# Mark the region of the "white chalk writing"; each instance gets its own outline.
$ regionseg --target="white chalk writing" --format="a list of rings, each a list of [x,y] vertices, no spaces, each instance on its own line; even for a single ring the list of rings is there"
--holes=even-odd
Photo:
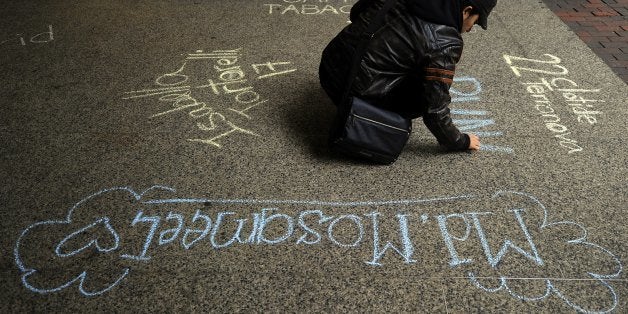
[[[562,60],[558,57],[550,54],[544,54],[548,60],[523,58],[504,54],[504,59],[516,76],[523,79],[521,84],[532,100],[531,106],[540,116],[547,130],[549,130],[560,146],[566,149],[568,154],[580,152],[584,149],[559,114],[562,108],[556,102],[564,102],[568,111],[573,114],[578,122],[590,125],[596,124],[602,112],[598,110],[595,106],[606,101],[597,99],[591,99],[592,95],[600,93],[601,89],[581,88],[576,82],[565,77],[570,71],[561,64]],[[553,92],[560,95],[558,100],[552,99]]]
[[[48,30],[31,36],[19,33],[13,36],[9,36],[9,39],[0,40],[0,45],[6,45],[17,44],[22,46],[26,46],[28,44],[41,44],[50,42],[54,40],[53,26],[48,24]]]
[[[215,50],[209,53],[199,50],[186,56],[185,60],[175,71],[161,75],[155,79],[156,88],[126,92],[123,99],[136,99],[157,96],[160,103],[168,104],[167,108],[150,116],[151,119],[182,114],[188,118],[202,135],[189,138],[186,141],[206,144],[212,147],[221,148],[226,138],[237,134],[257,137],[259,134],[242,125],[249,124],[252,118],[251,111],[263,105],[268,104],[269,99],[264,99],[255,89],[246,73],[245,67],[240,62],[242,57],[240,48],[231,50]],[[251,64],[250,68],[256,75],[254,82],[292,73],[298,70],[290,62],[274,61]],[[194,80],[195,74],[206,75],[206,67],[212,68],[214,77],[202,80]],[[227,105],[212,98],[221,97],[232,105]]]
[[[269,3],[263,4],[265,11],[270,15],[303,15],[307,16],[331,14],[338,15],[347,15],[349,14],[355,0],[283,0],[278,3]]]

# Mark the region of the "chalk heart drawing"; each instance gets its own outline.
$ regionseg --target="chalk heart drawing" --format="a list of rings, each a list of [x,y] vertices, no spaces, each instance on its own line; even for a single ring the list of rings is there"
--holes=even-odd
[[[113,251],[117,249],[119,245],[119,236],[109,222],[109,218],[105,217],[104,218],[98,219],[93,223],[71,234],[62,240],[55,248],[55,253],[60,257],[69,257],[80,253],[93,247],[100,253],[104,253]],[[86,244],[76,249],[71,249],[72,247],[77,246],[75,242],[80,242],[80,235],[85,234],[92,234],[93,230],[99,227],[103,227],[108,233],[111,236],[109,241],[101,241],[99,237],[92,239]],[[101,242],[109,242],[113,243],[108,248],[105,244],[101,246]]]
[[[364,262],[372,267],[382,267],[381,259],[385,254],[401,256],[409,268],[421,260],[413,258],[415,236],[408,231],[409,221],[423,225],[431,221],[436,226],[431,229],[439,235],[427,238],[443,241],[449,254],[443,256],[443,261],[449,261],[449,267],[461,271],[474,287],[486,293],[502,293],[518,300],[533,302],[558,298],[577,311],[587,313],[605,313],[615,310],[619,302],[618,296],[610,282],[617,279],[622,271],[621,260],[610,251],[587,240],[587,229],[580,224],[570,221],[550,221],[548,210],[535,196],[515,191],[498,191],[488,199],[504,212],[473,212],[441,214],[420,212],[420,204],[429,204],[443,210],[450,207],[438,205],[444,202],[455,202],[484,201],[479,196],[466,195],[413,200],[341,202],[302,200],[209,199],[201,198],[147,198],[147,192],[175,194],[175,189],[164,186],[154,186],[140,193],[128,187],[120,187],[104,189],[81,200],[70,208],[65,219],[41,221],[30,225],[18,237],[14,250],[15,262],[20,271],[23,285],[31,291],[42,294],[58,292],[75,285],[84,296],[102,295],[117,286],[129,276],[132,267],[141,267],[152,260],[149,252],[159,246],[176,245],[179,236],[185,250],[194,247],[199,240],[209,237],[205,245],[212,245],[216,248],[226,248],[232,245],[270,245],[295,241],[298,246],[320,244],[321,234],[306,226],[303,217],[318,215],[320,224],[327,223],[329,242],[344,247],[359,247],[364,239],[363,217],[369,217],[373,224],[373,260]],[[178,228],[159,231],[160,216],[145,216],[143,209],[152,206],[182,204],[206,204],[219,205],[297,205],[317,208],[317,210],[303,210],[297,218],[281,213],[267,215],[280,208],[263,208],[260,213],[253,213],[253,230],[247,240],[238,236],[247,219],[238,219],[238,234],[225,244],[217,244],[214,237],[223,219],[238,213],[230,212],[218,213],[212,227],[210,215],[197,211],[192,221],[206,221],[205,230],[187,229],[183,233],[183,213],[170,212],[165,221],[180,221]],[[85,266],[85,270],[67,274],[56,274],[54,283],[47,282],[47,277],[40,277],[43,269],[52,269],[58,273],[63,267],[34,266],[30,264],[55,262],[47,259],[32,258],[31,244],[47,242],[49,256],[73,266],[80,255],[89,255],[88,263],[98,263],[98,256],[106,256],[122,263],[112,272],[94,274],[95,269]],[[380,241],[378,222],[380,212],[364,213],[364,208],[386,207],[388,211],[398,205],[408,206],[417,205],[417,213],[395,215],[399,223],[399,234],[403,244],[400,249],[390,242]],[[115,199],[122,194],[141,207],[130,210],[123,206],[126,217],[136,216],[132,221],[115,221],[110,206],[105,205],[108,215],[85,219],[80,213],[90,211],[85,208],[104,200]],[[143,241],[141,255],[124,254],[122,247],[124,234],[117,231],[113,226],[134,226],[141,223],[153,225],[145,239],[129,239]],[[355,243],[341,243],[334,239],[334,228],[340,220],[351,221],[360,233]],[[273,240],[265,239],[264,226],[277,219],[287,222],[287,230],[284,236]],[[517,238],[505,238],[499,248],[494,246],[499,235],[493,231],[500,226],[518,234]],[[357,208],[361,210],[334,218],[325,214],[338,214],[338,208]],[[62,228],[63,239],[49,237],[50,228]],[[490,217],[496,213],[509,222],[490,223]],[[299,238],[294,223],[308,233]],[[591,306],[586,300],[589,295],[595,295],[596,304]],[[559,275],[552,277],[547,274],[557,270],[550,267],[558,267]],[[596,271],[586,270],[586,267],[598,267]],[[475,202],[468,208],[480,208]],[[506,209],[502,202],[512,202]],[[569,277],[562,272],[576,273]],[[551,258],[561,259],[555,264]],[[322,211],[327,207],[331,208],[329,212]]]

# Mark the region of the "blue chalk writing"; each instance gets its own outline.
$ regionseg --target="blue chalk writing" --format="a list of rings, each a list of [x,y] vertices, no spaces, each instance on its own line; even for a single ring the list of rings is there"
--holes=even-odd
[[[154,236],[156,232],[160,221],[160,217],[156,216],[144,217],[144,213],[141,211],[139,211],[136,216],[134,220],[132,221],[131,226],[135,226],[137,223],[144,222],[150,223],[150,230],[145,239],[142,249],[141,254],[137,255],[124,254],[120,257],[124,258],[141,261],[145,261],[150,260],[151,256],[146,256],[146,254]]]
[[[258,213],[254,213],[256,214],[253,214],[253,230],[250,234],[250,235],[245,242],[253,244],[256,243],[257,236],[259,228],[261,216],[262,215]]]
[[[429,218],[429,216],[425,214],[421,215],[422,224],[423,222],[424,224],[427,223],[427,222]]]
[[[328,236],[331,241],[335,244],[342,247],[357,247],[362,240],[364,232],[364,228],[362,224],[361,218],[355,215],[344,215],[337,218],[331,222],[328,228]],[[358,236],[354,243],[350,244],[344,244],[337,241],[333,235],[333,229],[336,223],[343,219],[347,219],[354,222],[357,227],[358,231]]]
[[[474,194],[446,197],[439,197],[426,199],[402,200],[376,201],[363,201],[341,202],[331,202],[312,200],[266,200],[244,199],[173,199],[151,200],[141,202],[148,205],[157,204],[205,203],[226,205],[229,204],[270,205],[298,205],[340,207],[359,207],[378,206],[401,205],[416,205],[426,203],[472,199],[476,197]]]
[[[72,216],[76,210],[88,202],[105,194],[118,191],[123,191],[129,193],[137,200],[141,198],[143,194],[153,190],[162,189],[170,190],[171,189],[160,186],[153,186],[140,195],[127,187],[119,187],[104,189],[98,192],[88,196],[77,203],[69,209],[65,220],[53,220],[38,222],[31,225],[24,229],[18,238],[14,248],[14,254],[15,262],[22,275],[21,281],[26,288],[36,293],[45,294],[57,292],[67,288],[78,282],[78,291],[85,296],[96,296],[107,292],[116,286],[126,278],[129,273],[130,269],[126,268],[122,269],[112,282],[104,284],[102,289],[98,289],[90,290],[86,289],[84,284],[90,277],[87,271],[83,271],[79,274],[75,276],[67,276],[71,278],[64,282],[49,285],[51,287],[42,287],[40,284],[31,284],[31,277],[38,275],[42,272],[42,268],[38,267],[27,266],[24,262],[22,252],[23,240],[30,234],[44,227],[49,227],[57,225],[70,225],[73,221]],[[64,255],[62,248],[68,240],[79,233],[75,232],[62,240],[63,244],[58,244],[55,248],[55,254],[60,258],[71,258],[76,254],[66,253]],[[110,253],[117,249],[101,249],[100,253]],[[114,247],[117,242],[120,240],[114,236]],[[90,228],[83,228],[85,231]],[[78,253],[79,249],[73,252]]]
[[[481,242],[481,245],[485,253],[487,260],[492,267],[496,267],[510,248],[514,249],[525,257],[534,261],[537,265],[542,266],[543,262],[538,253],[535,245],[521,217],[520,213],[521,209],[512,210],[515,215],[532,251],[532,254],[528,253],[508,239],[505,240],[499,252],[494,256],[487,241],[485,233],[482,227],[478,216],[485,215],[489,215],[493,214],[489,212],[483,213],[470,213],[472,220]]]
[[[236,214],[233,212],[222,212],[218,214],[216,220],[215,225],[211,232],[210,237],[210,241],[214,248],[222,248],[227,247],[231,245],[236,241],[239,243],[247,243],[241,239],[241,233],[244,226],[247,220],[245,219],[238,219],[237,221],[238,225],[237,229],[231,239],[226,242],[222,244],[218,244],[215,238],[218,232],[223,221],[223,217],[232,215]]]
[[[321,234],[315,230],[306,225],[305,221],[305,217],[311,215],[317,215],[320,217],[318,221],[319,225],[324,223],[328,221],[334,217],[325,216],[321,210],[308,210],[310,211],[305,211],[299,215],[299,224],[300,228],[307,232],[301,236],[297,241],[297,244],[303,243],[308,244],[318,244],[321,240]],[[315,236],[315,240],[307,240],[309,234]]]
[[[455,119],[454,121],[457,125],[460,130],[460,131],[465,132],[473,131],[477,129],[489,126],[495,124],[494,120],[490,119],[483,119],[485,120],[477,119]]]
[[[479,116],[488,116],[489,114],[489,112],[484,110],[475,110],[457,109],[451,109],[451,113],[453,114],[460,115]]]
[[[292,217],[285,214],[275,214],[268,217],[266,216],[268,212],[278,210],[275,208],[266,208],[262,210],[261,218],[259,222],[257,233],[256,242],[258,244],[262,243],[273,244],[281,243],[291,237],[294,231],[294,223]],[[285,233],[281,236],[275,239],[271,240],[267,239],[264,235],[264,232],[268,224],[272,221],[278,219],[285,219],[286,223]]]
[[[454,246],[452,240],[465,241],[469,236],[471,231],[471,227],[465,215],[459,214],[452,214],[448,215],[441,215],[437,216],[437,219],[440,231],[451,257],[450,266],[455,267],[464,264],[472,263],[472,259],[460,259],[458,255],[457,251]],[[462,219],[465,224],[465,235],[461,237],[457,237],[451,234],[447,226],[447,220],[451,218],[458,218]]]
[[[480,82],[476,78],[465,76],[460,77],[454,77],[455,86],[449,89],[452,96],[452,102],[458,102],[479,101],[480,97],[476,97],[482,92],[482,87]],[[469,83],[470,82],[472,86],[472,90],[468,91],[462,91],[457,87],[468,87]]]
[[[468,195],[394,201],[333,202],[288,200],[197,199],[183,198],[145,199],[149,191],[177,192],[169,187],[154,186],[140,194],[127,187],[102,190],[81,200],[70,209],[65,220],[53,220],[38,222],[27,227],[19,236],[14,247],[15,262],[20,271],[23,286],[32,292],[44,294],[58,292],[75,285],[83,296],[93,296],[105,293],[121,283],[131,272],[131,267],[140,267],[158,257],[158,250],[176,244],[186,251],[205,243],[207,249],[224,249],[238,244],[271,246],[277,244],[322,245],[325,237],[329,246],[356,249],[362,247],[368,232],[372,232],[373,243],[368,243],[369,260],[364,263],[373,266],[383,266],[384,255],[397,256],[397,261],[409,266],[418,262],[414,259],[415,249],[411,225],[429,233],[428,223],[437,223],[436,238],[443,241],[447,249],[446,260],[449,266],[463,272],[473,286],[487,293],[504,293],[516,299],[534,302],[549,300],[551,295],[577,311],[589,313],[605,313],[615,310],[619,302],[618,296],[610,282],[617,279],[623,271],[622,263],[617,256],[607,249],[587,241],[587,229],[581,225],[570,221],[550,222],[547,208],[536,198],[526,193],[501,190],[488,199],[493,202],[517,202],[516,206],[509,206],[498,212],[480,211],[431,215],[421,211],[422,205],[474,201],[480,196]],[[596,309],[580,304],[569,297],[556,282],[565,278],[521,278],[500,275],[502,266],[517,259],[517,265],[531,267],[535,274],[549,269],[540,249],[549,245],[537,246],[537,241],[548,240],[542,237],[544,229],[566,227],[581,230],[581,234],[573,238],[562,239],[569,248],[595,253],[581,255],[606,258],[605,265],[616,265],[607,273],[588,271],[585,279],[595,283],[606,293],[598,298],[610,297],[610,303]],[[98,254],[89,259],[89,263],[97,263],[99,256],[121,258],[128,266],[116,270],[102,283],[87,282],[92,276],[85,270],[80,270],[56,282],[41,284],[43,274],[51,269],[63,269],[47,264],[57,261],[68,261],[91,248]],[[113,221],[111,217],[98,215],[89,225],[71,226],[73,212],[87,205],[91,200],[111,192],[126,192],[136,200],[138,208],[132,221]],[[193,215],[169,210],[162,217],[159,213],[159,205],[192,205],[208,202],[214,205],[276,205],[271,208],[259,206],[258,212],[236,211],[220,211],[205,214],[197,208]],[[508,238],[502,239],[498,249],[489,247],[489,239],[496,238],[490,227],[494,225],[489,218],[497,214],[505,215],[527,245],[520,245]],[[57,226],[73,230],[59,241],[40,245],[48,250],[53,259],[24,259],[45,237],[42,232]],[[134,251],[122,248],[122,243],[128,245],[129,241],[122,241],[120,231],[112,227],[145,230],[145,235],[138,237]],[[384,215],[377,211],[362,212],[365,208],[395,206],[401,205],[407,210],[417,209],[418,213],[412,215],[398,212],[394,215]],[[514,280],[540,283],[542,291],[534,293],[512,284]],[[279,205],[316,206],[316,210],[305,209],[284,213]],[[338,207],[358,211],[336,214]],[[480,276],[487,268],[498,276]],[[543,217],[538,224],[531,223],[529,217]],[[476,247],[476,255],[471,255],[468,245]],[[392,232],[386,232],[384,225],[394,225]],[[395,239],[386,239],[381,235],[396,234]],[[479,242],[470,240],[473,234],[477,234]],[[535,210],[544,215],[527,215]],[[324,210],[325,206],[333,208],[333,213]],[[389,219],[395,223],[383,223],[382,219]],[[522,258],[533,263],[521,264]],[[137,252],[133,254],[118,254],[121,252]],[[466,245],[464,251],[456,246]],[[96,278],[107,278],[104,273]],[[370,222],[371,230],[365,227]],[[482,263],[485,256],[487,263]]]
[[[175,228],[165,230],[160,233],[159,240],[159,245],[164,245],[172,242],[176,240],[183,227],[183,216],[180,214],[173,214],[171,211],[166,218],[166,222],[172,220],[176,220],[177,224]],[[169,235],[169,239],[165,237]]]
[[[189,249],[196,243],[201,240],[205,238],[209,232],[211,228],[211,224],[212,222],[210,217],[206,215],[202,214],[200,210],[197,210],[194,215],[192,221],[193,223],[200,220],[205,224],[204,228],[200,229],[193,229],[187,228],[182,239],[182,244],[185,249]],[[190,235],[194,235],[198,233],[198,237],[190,241],[189,238]]]
[[[110,252],[115,250],[118,248],[120,239],[117,233],[111,226],[109,222],[109,218],[104,217],[97,220],[93,223],[72,233],[65,238],[56,246],[55,253],[60,257],[70,257],[79,253],[94,245],[99,252]],[[99,238],[92,240],[83,246],[68,253],[63,253],[62,248],[66,246],[66,244],[78,235],[82,233],[86,233],[99,224],[103,224],[105,228],[112,236],[114,240],[112,246],[108,248],[103,248],[100,243]]]
[[[484,151],[501,152],[509,154],[513,154],[515,150],[509,147],[504,147],[493,145],[486,144],[482,143],[480,149],[480,150]]]
[[[560,279],[538,278],[512,278],[503,276],[498,279],[500,283],[497,287],[489,288],[479,282],[481,278],[477,276],[475,272],[468,272],[468,278],[472,284],[483,291],[491,293],[497,293],[501,291],[505,291],[514,298],[527,301],[539,301],[547,299],[551,294],[555,295],[564,301],[568,305],[580,312],[587,313],[609,313],[615,310],[619,302],[618,297],[613,287],[608,283],[608,279],[618,278],[623,269],[622,264],[618,257],[608,250],[600,246],[587,241],[587,230],[582,225],[569,221],[549,222],[547,208],[535,197],[526,193],[511,191],[500,191],[494,194],[493,198],[506,195],[518,195],[526,198],[530,200],[543,211],[543,219],[539,228],[542,229],[565,225],[578,227],[581,231],[581,236],[565,242],[572,245],[580,245],[589,249],[597,251],[611,258],[616,266],[616,271],[609,274],[599,274],[591,272],[586,273],[594,280],[597,281],[608,290],[612,300],[612,305],[605,309],[587,309],[571,300],[553,284],[553,280],[562,280]],[[510,280],[542,280],[546,287],[545,291],[542,295],[530,296],[515,291],[509,285]],[[512,211],[514,212],[518,222],[526,234],[526,238],[530,239],[519,212],[523,210],[517,209]],[[533,254],[523,253],[527,258],[534,260],[538,264],[542,262],[534,247]]]
[[[379,213],[374,212],[367,215],[372,217],[373,231],[373,260],[365,263],[376,266],[382,265],[379,261],[388,249],[392,249],[403,257],[406,263],[414,263],[417,261],[412,259],[412,257],[414,250],[413,245],[409,237],[407,215],[398,214],[397,217],[399,221],[400,229],[400,234],[403,245],[403,253],[390,242],[386,243],[383,248],[380,248],[380,244],[378,222]]]
[[[490,112],[483,110],[474,109],[452,108],[450,113],[455,116],[452,120],[461,132],[472,133],[480,137],[481,139],[480,151],[499,153],[514,154],[513,148],[486,143],[486,138],[498,138],[503,136],[505,132],[493,130],[487,130],[487,128],[496,126],[496,122],[492,119],[488,119]],[[450,90],[453,103],[461,105],[468,103],[477,102],[481,100],[480,95],[482,91],[482,86],[479,80],[472,77],[464,76],[454,78],[455,85]]]

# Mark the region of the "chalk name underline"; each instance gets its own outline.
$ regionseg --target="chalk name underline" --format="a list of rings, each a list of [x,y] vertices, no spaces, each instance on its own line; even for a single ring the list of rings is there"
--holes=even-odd
[[[563,281],[599,281],[602,279],[594,278],[572,278],[550,277],[506,277],[484,276],[482,277],[475,277],[476,279],[487,280],[502,280],[500,279],[509,280],[540,280]],[[449,277],[445,276],[442,277],[438,276],[424,276],[402,275],[404,277],[421,280],[469,280],[469,277],[461,276],[453,276]],[[628,282],[628,279],[614,278],[603,278],[602,280],[610,282]]]
[[[244,199],[168,199],[143,201],[142,204],[162,204],[185,203],[199,203],[222,204],[268,204],[277,205],[281,204],[298,205],[331,206],[348,207],[371,206],[398,205],[410,205],[424,203],[451,201],[476,198],[474,195],[460,195],[462,196],[442,197],[427,199],[405,200],[377,201],[342,202],[334,202],[311,200],[266,200]]]
[[[541,280],[562,281],[600,281],[600,278],[570,278],[548,277],[474,277],[477,279],[494,279],[517,280]],[[624,282],[628,282],[628,279],[612,278],[603,278],[604,281]],[[441,278],[444,279],[469,279],[469,277],[450,277],[448,278]],[[436,279],[438,278],[433,278]]]

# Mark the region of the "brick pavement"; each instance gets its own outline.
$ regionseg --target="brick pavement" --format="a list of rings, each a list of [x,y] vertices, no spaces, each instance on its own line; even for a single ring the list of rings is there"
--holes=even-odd
[[[618,76],[628,83],[628,0],[543,0],[547,6],[579,36],[599,57],[605,61]]]

